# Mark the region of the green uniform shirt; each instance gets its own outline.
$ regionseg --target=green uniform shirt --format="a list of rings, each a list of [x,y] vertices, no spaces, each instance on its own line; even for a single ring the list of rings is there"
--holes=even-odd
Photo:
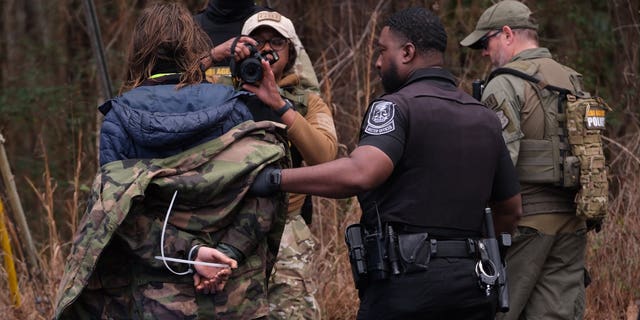
[[[513,162],[517,167],[520,148],[520,140],[525,139],[545,139],[545,113],[539,97],[530,82],[512,75],[503,74],[495,77],[487,84],[482,97],[482,101],[497,114],[501,122],[504,139]],[[522,183],[521,193],[523,198],[523,209],[525,215],[519,225],[532,227],[544,233],[553,234],[560,232],[569,232],[584,227],[584,221],[575,217],[575,207],[573,201],[575,192],[548,184],[528,184]],[[569,74],[574,71],[552,60],[551,54],[547,48],[535,48],[522,51],[512,58],[504,67],[508,67],[512,64],[524,61],[530,62],[530,73],[552,85],[571,89],[582,90],[582,85],[571,80]]]

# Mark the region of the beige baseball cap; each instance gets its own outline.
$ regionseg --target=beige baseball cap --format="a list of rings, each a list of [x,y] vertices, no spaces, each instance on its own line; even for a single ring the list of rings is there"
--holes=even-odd
[[[253,15],[246,20],[242,30],[242,34],[248,35],[260,26],[268,26],[274,29],[284,37],[291,40],[298,38],[296,34],[295,28],[291,20],[277,12],[273,11],[262,11]]]
[[[474,31],[466,37],[459,43],[463,46],[470,47],[474,49],[479,49],[477,43],[488,31],[501,29],[504,26],[508,26],[514,29],[532,29],[537,30],[538,26],[531,15],[532,13],[526,5],[518,1],[510,0],[504,0],[495,4],[483,12],[478,21]]]
[[[301,42],[295,30],[295,28],[291,20],[275,11],[260,11],[247,19],[244,24],[242,29],[241,34],[248,35],[260,26],[268,26],[274,29],[284,37],[292,41],[295,48],[299,51],[302,46]]]

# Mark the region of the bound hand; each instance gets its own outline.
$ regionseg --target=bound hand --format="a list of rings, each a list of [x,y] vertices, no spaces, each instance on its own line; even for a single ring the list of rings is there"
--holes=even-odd
[[[228,280],[231,274],[231,269],[237,268],[237,262],[216,249],[204,246],[199,248],[195,261],[226,264],[230,266],[230,268],[223,268],[195,265],[194,284],[197,291],[207,294],[222,291]]]

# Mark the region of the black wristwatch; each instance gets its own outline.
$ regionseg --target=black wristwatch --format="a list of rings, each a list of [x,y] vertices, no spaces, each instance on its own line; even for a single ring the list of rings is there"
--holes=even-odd
[[[282,117],[286,111],[290,109],[294,109],[292,103],[287,99],[283,99],[285,102],[284,106],[274,111],[279,117]]]

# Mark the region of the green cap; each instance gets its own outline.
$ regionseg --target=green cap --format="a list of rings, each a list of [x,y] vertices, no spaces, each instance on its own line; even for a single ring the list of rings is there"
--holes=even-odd
[[[488,31],[501,29],[504,26],[508,26],[513,29],[533,29],[537,31],[538,27],[531,15],[532,13],[528,7],[519,1],[505,0],[495,4],[483,12],[478,21],[475,30],[460,42],[460,45],[470,47],[474,49],[479,49],[475,45]]]

